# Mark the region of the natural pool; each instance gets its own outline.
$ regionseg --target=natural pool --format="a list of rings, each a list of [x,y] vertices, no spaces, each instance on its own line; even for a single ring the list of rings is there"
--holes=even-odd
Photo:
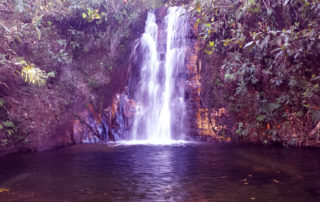
[[[161,145],[86,144],[73,146],[54,151],[35,153],[15,153],[0,158],[0,201],[154,201],[290,201],[320,201],[320,149],[299,149],[276,147],[243,146],[228,144],[186,143],[188,144]]]

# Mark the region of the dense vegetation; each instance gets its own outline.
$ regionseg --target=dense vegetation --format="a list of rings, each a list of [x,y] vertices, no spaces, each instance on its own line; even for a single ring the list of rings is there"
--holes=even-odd
[[[208,107],[220,108],[225,107],[238,122],[234,131],[240,141],[256,141],[266,143],[281,143],[291,145],[312,145],[319,144],[320,114],[320,90],[319,86],[320,78],[320,5],[319,0],[245,0],[241,1],[225,0],[195,0],[191,9],[196,19],[200,37],[203,42],[202,49],[204,53],[202,57],[212,74],[204,75],[203,84],[209,88],[204,90],[204,101]]]
[[[164,1],[152,0],[138,0],[134,1],[118,0],[57,0],[53,1],[39,0],[5,0],[0,3],[0,72],[0,148],[10,148],[22,144],[40,144],[39,139],[43,140],[43,145],[49,144],[50,138],[58,126],[73,119],[75,114],[90,104],[97,110],[101,110],[112,101],[113,95],[124,87],[127,68],[125,62],[130,54],[132,42],[138,38],[144,27],[144,17],[148,9],[156,8],[164,3]],[[51,142],[57,141],[55,136]]]
[[[5,0],[0,2],[0,150],[27,144],[31,144],[48,144],[48,148],[53,147],[49,142],[60,141],[59,137],[51,136],[62,128],[68,128],[64,124],[75,118],[75,114],[90,106],[100,112],[112,102],[114,94],[124,89],[127,75],[127,64],[131,49],[132,42],[137,39],[143,30],[146,11],[166,4],[171,5],[192,3],[188,6],[191,10],[202,46],[201,59],[203,63],[202,76],[202,102],[207,108],[226,109],[230,115],[230,121],[233,128],[231,132],[237,140],[266,143],[281,143],[291,145],[319,145],[320,113],[320,91],[319,87],[320,75],[320,0],[245,0],[241,1],[227,0],[59,0],[52,1],[42,0]],[[222,136],[227,131],[220,131]]]

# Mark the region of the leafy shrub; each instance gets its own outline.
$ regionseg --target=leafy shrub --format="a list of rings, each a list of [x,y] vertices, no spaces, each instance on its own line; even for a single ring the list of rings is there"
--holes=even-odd
[[[261,139],[272,140],[273,134],[286,133],[293,130],[298,131],[298,145],[306,142],[309,137],[305,138],[312,128],[319,122],[318,115],[320,96],[319,82],[320,78],[320,61],[316,58],[320,58],[320,29],[319,25],[320,13],[320,4],[318,0],[305,1],[299,0],[272,1],[268,0],[246,0],[242,1],[224,0],[195,0],[191,8],[192,14],[197,19],[195,25],[198,29],[200,38],[204,42],[202,48],[207,58],[219,56],[223,65],[216,67],[212,60],[212,68],[221,68],[220,71],[215,71],[214,77],[223,83],[214,89],[223,91],[228,95],[224,97],[224,101],[230,111],[238,118],[239,122],[244,123],[241,128],[246,127],[251,134],[258,130],[261,134],[268,133]],[[287,122],[292,123],[288,128]],[[213,82],[211,86],[216,86]]]
[[[33,64],[31,63],[27,63],[27,62],[23,60],[14,64],[22,66],[21,75],[21,76],[25,78],[25,82],[27,82],[31,84],[37,84],[38,86],[42,86],[46,84],[47,79],[50,77],[55,77],[55,73],[53,72],[46,73],[46,72],[40,69]]]

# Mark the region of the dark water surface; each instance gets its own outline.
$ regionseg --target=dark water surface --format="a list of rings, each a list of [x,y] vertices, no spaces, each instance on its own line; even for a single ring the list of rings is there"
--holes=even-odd
[[[97,144],[95,145],[78,145],[50,152],[34,153],[20,153],[8,155],[0,158],[0,201],[153,201],[288,201],[320,201],[320,149],[299,149],[231,145],[223,144],[191,144],[166,146],[136,145],[111,145]]]

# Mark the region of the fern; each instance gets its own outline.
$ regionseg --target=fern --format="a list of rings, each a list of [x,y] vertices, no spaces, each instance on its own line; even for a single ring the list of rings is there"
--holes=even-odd
[[[25,78],[25,82],[27,82],[31,84],[37,84],[38,86],[42,86],[46,84],[48,78],[51,77],[55,77],[55,73],[53,72],[46,73],[46,72],[40,69],[33,64],[32,63],[30,64],[25,61],[21,61],[14,64],[22,66],[21,75],[21,76]]]

